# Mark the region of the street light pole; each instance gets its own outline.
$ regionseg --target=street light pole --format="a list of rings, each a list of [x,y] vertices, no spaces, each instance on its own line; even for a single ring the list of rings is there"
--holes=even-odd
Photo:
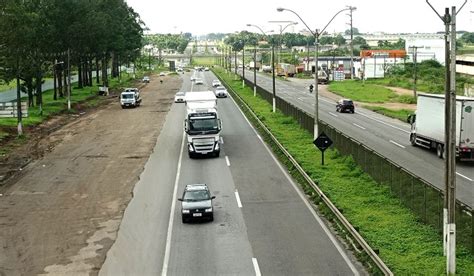
[[[256,83],[256,66],[257,68],[256,64],[257,60],[256,61],[257,47],[257,43],[255,44],[254,53],[254,97],[256,96],[256,92],[257,88]]]
[[[245,41],[243,40],[242,57],[242,67],[243,71],[242,80],[242,88],[246,87],[245,86]]]
[[[319,118],[318,114],[319,104],[318,96],[319,92],[319,88],[318,81],[319,83],[318,70],[318,58],[319,42],[319,38],[320,34],[324,33],[325,30],[328,26],[334,19],[337,15],[344,11],[349,10],[349,8],[342,9],[336,13],[320,32],[317,28],[314,32],[299,15],[299,14],[292,10],[284,8],[278,7],[277,12],[288,11],[296,15],[311,33],[315,38],[315,102],[314,125],[314,140],[319,136],[318,123]]]
[[[275,100],[276,94],[275,79],[274,60],[274,43],[272,43],[272,76],[272,87],[273,97],[272,102],[273,112],[276,112],[276,98]],[[247,24],[247,26],[251,26],[255,27],[260,30],[265,37],[267,37],[267,41],[268,40],[268,36],[259,26],[251,24]],[[256,95],[256,74],[254,77],[254,95]],[[269,31],[267,32],[273,32],[273,30]],[[254,64],[254,68],[256,65],[257,64]]]
[[[350,12],[349,14],[350,18],[350,36],[351,40],[350,47],[351,54],[350,67],[350,71],[351,79],[355,78],[354,77],[354,74],[353,69],[354,71],[353,53],[354,52],[353,45],[353,20],[352,13],[355,9],[356,11],[356,7],[348,6],[348,8]]]

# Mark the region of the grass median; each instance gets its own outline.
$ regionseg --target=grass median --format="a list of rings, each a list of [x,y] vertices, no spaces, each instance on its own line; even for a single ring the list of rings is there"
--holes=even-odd
[[[392,196],[388,187],[377,183],[358,166],[351,157],[341,156],[335,148],[327,150],[325,156],[325,166],[321,166],[321,153],[312,145],[313,135],[302,129],[294,119],[279,112],[273,113],[271,105],[260,97],[254,97],[252,88],[248,87],[242,88],[240,80],[234,80],[233,74],[229,75],[219,68],[215,68],[214,72],[220,76],[234,91],[238,93],[312,178],[337,207],[342,210],[347,219],[358,228],[360,233],[373,248],[378,249],[381,257],[394,273],[402,275],[415,274],[438,275],[445,274],[446,261],[442,251],[442,242],[436,230],[418,222],[413,213],[402,205],[399,200]],[[473,257],[466,249],[458,247],[457,256],[457,274],[472,275],[474,271]],[[303,186],[308,195],[315,196],[307,187]],[[289,172],[294,172],[289,165]],[[281,158],[284,164],[286,158]]]

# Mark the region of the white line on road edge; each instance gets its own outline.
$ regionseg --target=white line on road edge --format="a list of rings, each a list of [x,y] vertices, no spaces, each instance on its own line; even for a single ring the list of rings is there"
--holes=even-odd
[[[261,136],[257,134],[258,139],[262,141],[263,143],[263,140]]]
[[[331,112],[329,112],[330,115],[334,117],[338,117],[338,115]]]
[[[220,143],[223,144],[224,144],[224,140],[222,136],[220,138]]]
[[[256,258],[252,258],[252,262],[254,267],[255,273],[256,276],[261,276],[261,273],[259,267],[258,262]]]
[[[229,156],[225,156],[225,158],[227,166],[231,167],[230,166],[230,161],[228,157]]]
[[[401,148],[404,148],[405,150],[406,147],[392,140],[389,140],[389,142]]]
[[[235,195],[237,202],[237,204],[239,208],[242,208],[242,205],[238,191],[238,190],[235,191]]]
[[[366,128],[357,124],[353,123],[353,125],[363,130],[366,130]]]
[[[474,182],[474,180],[464,175],[457,172],[456,173],[456,174],[463,178],[464,178],[472,182]]]
[[[410,134],[410,131],[407,131],[405,130],[390,124],[377,119],[371,117],[363,113],[357,112],[358,114],[370,119],[378,122],[385,125],[393,128],[399,130],[408,134]]]
[[[302,200],[312,214],[313,216],[320,225],[336,248],[337,250],[353,273],[354,276],[358,276],[360,275],[356,268],[340,245],[336,239],[321,219],[316,213],[316,212],[311,205],[304,194],[301,191],[291,177],[284,168],[267,145],[261,140],[263,144],[267,151],[280,169],[286,177]],[[259,136],[257,131],[250,122],[232,97],[231,97],[240,112],[256,135]]]
[[[162,271],[161,275],[166,276],[168,271],[168,266],[170,254],[170,250],[172,233],[174,218],[175,209],[177,197],[177,190],[180,177],[180,173],[182,161],[183,152],[185,139],[185,135],[183,132],[183,135],[180,153],[178,163],[174,186],[173,196],[172,201],[169,219],[168,229],[167,234],[165,252],[163,262]]]

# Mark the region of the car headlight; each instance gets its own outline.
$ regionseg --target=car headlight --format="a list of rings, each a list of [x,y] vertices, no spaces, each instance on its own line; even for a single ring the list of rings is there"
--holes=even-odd
[[[213,211],[212,207],[210,208],[205,209],[205,212],[212,212]]]
[[[189,214],[190,212],[191,211],[187,209],[183,209],[182,212],[184,214]]]
[[[189,149],[190,152],[194,152],[194,148],[191,143],[188,145]]]

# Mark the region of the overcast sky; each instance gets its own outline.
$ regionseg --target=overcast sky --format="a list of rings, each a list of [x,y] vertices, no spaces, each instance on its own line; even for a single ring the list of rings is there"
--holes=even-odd
[[[125,0],[139,14],[152,33],[172,33],[189,32],[195,35],[220,32],[227,33],[244,30],[255,32],[258,30],[247,27],[247,23],[259,25],[265,30],[275,29],[275,32],[279,30],[278,24],[267,23],[270,21],[297,21],[298,25],[287,30],[297,32],[305,28],[296,16],[289,12],[277,12],[276,7],[282,7],[296,11],[312,29],[323,28],[335,13],[348,5],[356,6],[357,10],[353,14],[353,26],[364,32],[407,33],[426,32],[430,33],[444,30],[444,26],[441,20],[428,5],[425,0],[334,0],[330,1],[312,0],[296,0],[291,1],[275,0],[266,1],[252,0],[229,1],[223,0],[202,0],[198,1],[182,0]],[[468,0],[467,4],[459,13],[457,17],[457,30],[474,31],[474,0]],[[328,33],[345,31],[348,27],[349,18],[344,11],[327,28]],[[465,0],[429,0],[441,15],[445,8],[453,6],[460,7]]]

